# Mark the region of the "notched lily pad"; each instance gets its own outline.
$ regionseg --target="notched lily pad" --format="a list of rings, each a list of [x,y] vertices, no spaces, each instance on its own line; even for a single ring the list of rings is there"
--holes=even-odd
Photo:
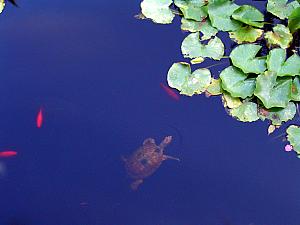
[[[250,43],[254,42],[263,35],[263,30],[255,28],[254,28],[251,26],[244,26],[237,30],[232,32],[229,32],[229,35],[231,39],[239,44],[246,43],[246,42]]]
[[[201,21],[205,18],[207,17],[207,13],[206,2],[205,0],[174,0],[174,4],[181,10],[183,14],[186,19],[191,19],[197,21]]]
[[[295,8],[300,7],[300,5],[297,1],[293,1],[289,3],[288,4],[288,0],[268,0],[267,5],[267,11],[280,18],[281,19],[285,19],[289,17],[291,13]]]
[[[221,40],[217,37],[215,37],[209,41],[206,45],[201,43],[199,37],[199,32],[194,33],[190,34],[183,40],[181,47],[182,53],[183,54],[185,58],[189,58],[194,59],[192,58],[207,57],[212,58],[216,60],[220,60],[224,54],[224,45]]]
[[[168,72],[167,78],[168,84],[170,87],[175,88],[180,91],[180,94],[191,96],[195,94],[200,94],[205,91],[209,85],[211,81],[211,74],[209,70],[205,68],[201,68],[196,70],[192,73],[191,74],[191,69],[189,64],[182,62],[178,63],[174,63],[171,67]]]
[[[181,23],[181,29],[185,31],[195,32],[199,32],[200,31],[202,33],[201,40],[207,40],[216,35],[218,31],[217,29],[213,27],[208,19],[205,20],[200,22],[192,20],[188,20],[184,18],[182,18]]]
[[[300,75],[300,57],[295,53],[286,60],[283,64],[278,72],[278,76],[291,76]]]
[[[261,49],[261,46],[254,44],[242,44],[244,45],[240,45],[233,49],[230,55],[231,60],[234,66],[235,66],[241,69],[245,73],[254,73],[258,74],[264,72],[266,69],[265,61],[267,61],[263,58],[261,58],[255,57],[260,49]]]
[[[285,49],[289,47],[291,42],[293,39],[293,37],[291,33],[290,32],[289,28],[281,24],[277,24],[273,29],[273,32],[271,31],[265,33],[265,38],[268,42],[269,45],[275,45],[280,46],[280,47]]]
[[[240,22],[233,19],[231,17],[233,13],[233,12],[240,7],[231,1],[227,0],[223,0],[221,1],[210,1],[208,5],[208,12],[212,25],[220,30],[225,31],[233,31],[238,29],[242,26]]]
[[[156,23],[167,24],[172,23],[174,16],[175,16],[169,7],[172,3],[174,1],[170,0],[143,0],[141,3],[142,14],[147,18],[151,19]]]
[[[236,108],[231,109],[230,112],[231,116],[235,117],[238,120],[244,122],[253,122],[259,119],[258,115],[258,111],[257,104],[256,104],[252,102],[245,102]]]
[[[257,27],[261,28],[265,25],[263,24],[264,18],[264,16],[259,10],[252,6],[248,5],[243,5],[241,6],[233,12],[232,16],[234,19],[246,24]]]
[[[222,81],[222,88],[230,93],[232,97],[239,97],[244,98],[252,96],[254,92],[255,88],[255,79],[253,78],[248,79],[246,74],[244,73],[239,69],[232,66],[229,66],[220,73],[220,77]]]
[[[298,153],[296,154],[300,154],[300,127],[295,125],[291,125],[287,128],[286,133],[287,131],[287,139],[293,147],[293,149]]]
[[[291,88],[292,80],[290,79],[277,79],[276,73],[268,71],[267,71],[263,74],[259,75],[256,79],[256,88],[254,92],[254,95],[258,97],[266,108],[269,109],[273,107],[281,107],[283,108],[287,106],[291,98]]]
[[[276,108],[268,109],[260,108],[259,111],[260,112],[259,115],[260,119],[264,121],[266,119],[270,120],[272,123],[272,125],[279,126],[284,122],[286,122],[293,119],[296,113],[296,107],[294,103],[293,102],[289,102],[286,108]]]

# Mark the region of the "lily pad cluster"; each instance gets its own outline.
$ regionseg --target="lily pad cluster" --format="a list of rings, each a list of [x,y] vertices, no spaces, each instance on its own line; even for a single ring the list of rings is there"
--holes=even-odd
[[[167,24],[171,23],[176,15],[181,16],[181,30],[189,32],[182,41],[181,50],[184,61],[174,63],[169,69],[167,76],[168,85],[172,88],[177,89],[182,95],[191,96],[205,93],[207,97],[220,95],[227,112],[233,117],[242,122],[251,122],[259,120],[268,121],[270,125],[268,130],[269,134],[285,123],[294,119],[298,111],[297,107],[300,100],[300,57],[298,53],[299,48],[300,10],[299,1],[275,0],[266,0],[266,10],[272,18],[268,18],[259,10],[251,5],[239,5],[230,0],[143,0],[141,4],[141,11],[140,18],[147,18],[156,23]],[[208,68],[201,68],[201,63],[207,58],[218,61],[229,57],[230,63],[218,74],[212,74]],[[292,125],[287,128],[287,139],[295,152],[300,155],[300,126]],[[237,45],[228,56],[224,56],[224,44],[219,35],[220,32],[227,32],[229,37]],[[192,71],[190,64],[200,64],[198,69]],[[273,19],[280,22],[271,26]]]

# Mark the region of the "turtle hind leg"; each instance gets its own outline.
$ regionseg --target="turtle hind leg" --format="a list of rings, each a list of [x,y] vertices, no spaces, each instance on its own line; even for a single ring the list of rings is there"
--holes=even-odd
[[[144,180],[141,179],[133,181],[130,185],[131,189],[135,191],[138,189],[139,185],[143,183],[143,181]]]
[[[163,160],[171,159],[174,160],[180,161],[180,159],[172,156],[167,155],[163,155]]]

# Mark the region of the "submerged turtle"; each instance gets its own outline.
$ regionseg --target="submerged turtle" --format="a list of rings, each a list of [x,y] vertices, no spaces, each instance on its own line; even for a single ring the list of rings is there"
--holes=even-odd
[[[179,159],[168,155],[164,155],[164,149],[172,140],[172,136],[168,136],[157,146],[154,139],[150,138],[145,139],[142,146],[137,149],[134,153],[127,158],[123,157],[122,158],[125,163],[125,165],[128,175],[134,180],[131,184],[131,188],[135,191],[143,181],[143,179],[151,175],[159,168],[163,161],[168,159],[179,160]]]

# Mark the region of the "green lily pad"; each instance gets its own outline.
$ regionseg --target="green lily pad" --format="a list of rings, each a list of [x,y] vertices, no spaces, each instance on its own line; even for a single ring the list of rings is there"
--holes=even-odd
[[[293,10],[294,9],[300,6],[300,4],[296,1],[295,1],[288,3],[287,4],[288,0],[268,0],[267,7],[267,11],[280,18],[281,19],[287,19]]]
[[[185,18],[186,19],[190,19],[198,21],[202,21],[203,19],[207,17],[207,7],[205,6],[206,2],[205,0],[174,0],[174,4],[181,10]]]
[[[239,44],[240,44],[247,42],[251,42],[249,43],[255,42],[258,38],[262,36],[263,32],[263,30],[255,28],[254,28],[251,26],[245,26],[235,31],[229,32],[230,38],[232,39]]]
[[[256,104],[252,102],[245,102],[236,108],[231,109],[230,112],[231,116],[232,116],[236,118],[240,121],[245,122],[251,122],[255,121],[259,119],[257,109],[257,104]]]
[[[265,33],[265,38],[268,42],[268,44],[273,45],[277,45],[285,49],[289,47],[291,42],[292,42],[293,38],[292,34],[290,32],[289,28],[281,24],[277,24],[273,29],[273,32],[271,31]]]
[[[143,0],[141,3],[142,14],[147,18],[151,19],[156,23],[167,24],[172,23],[174,16],[175,16],[169,7],[172,3],[174,1],[170,0]]]
[[[256,55],[261,48],[261,46],[253,44],[242,44],[244,45],[240,45],[233,49],[230,55],[231,60],[234,66],[235,66],[241,69],[245,73],[254,73],[258,74],[263,72],[266,70],[265,59],[263,58],[255,58]]]
[[[268,70],[271,71],[276,72],[278,76],[291,76],[300,75],[300,57],[296,54],[294,54],[285,61],[286,57],[286,52],[285,50],[280,48],[275,48],[277,49],[273,49],[270,51],[266,61]]]
[[[300,7],[299,7],[295,9],[294,9],[288,18],[288,26],[290,30],[292,33],[296,32],[296,30],[300,29]]]
[[[298,153],[296,154],[300,154],[300,128],[299,126],[291,125],[287,128],[286,133],[287,131],[287,139],[293,147],[293,149]]]
[[[221,85],[221,80],[219,79],[215,79],[213,78],[206,91],[207,91],[209,95],[219,95],[223,93]]]
[[[227,107],[227,108],[231,109],[239,107],[242,103],[240,99],[241,98],[233,97],[228,93],[224,92],[222,96],[222,101],[225,108]]]
[[[293,81],[292,83],[291,90],[291,100],[296,101],[300,101],[300,80],[299,76],[296,76]]]
[[[231,17],[233,13],[233,12],[240,7],[231,1],[227,0],[223,0],[221,1],[210,1],[208,5],[208,12],[210,20],[211,20],[212,26],[218,28],[219,30],[226,31],[233,31],[238,29],[242,26],[240,22],[233,19]]]
[[[190,34],[183,40],[181,47],[182,53],[183,54],[185,58],[189,58],[194,59],[192,58],[207,57],[212,58],[216,60],[220,60],[224,54],[224,46],[221,40],[217,37],[215,37],[209,41],[207,45],[201,44],[199,37],[199,32],[194,33]]]
[[[291,76],[300,75],[300,57],[295,53],[286,60],[283,64],[278,72],[278,76]]]
[[[185,31],[195,32],[199,32],[199,30],[202,34],[201,40],[207,40],[216,35],[218,31],[216,28],[212,27],[211,23],[207,18],[206,20],[201,22],[190,20],[188,20],[184,18],[182,18],[181,23],[181,29]]]
[[[230,66],[226,68],[220,73],[220,77],[222,81],[222,88],[230,93],[232,97],[239,97],[244,98],[252,96],[254,92],[255,88],[255,79],[253,78],[247,79],[247,75],[237,68],[233,67],[234,66]]]
[[[192,73],[191,74],[191,69],[189,64],[182,62],[178,63],[174,63],[171,67],[168,72],[167,78],[168,84],[170,87],[175,88],[180,91],[180,94],[185,94],[183,95],[191,96],[195,94],[200,94],[206,90],[209,85],[211,81],[211,74],[209,70],[205,68],[201,68],[196,70]]]
[[[272,125],[279,126],[284,122],[286,122],[293,119],[296,113],[296,107],[294,103],[293,102],[289,102],[286,108],[276,108],[259,110],[259,112],[264,112],[259,114],[260,119],[264,121],[266,119],[270,120],[272,123]]]
[[[259,75],[256,79],[256,88],[254,92],[254,96],[255,94],[262,102],[264,106],[268,109],[269,109],[273,107],[286,107],[291,98],[291,88],[292,80],[290,79],[275,79],[277,78],[276,73],[268,71],[267,71],[263,74]]]
[[[262,28],[264,25],[264,23],[262,23],[264,20],[264,16],[259,10],[252,6],[248,5],[242,5],[233,12],[232,16],[234,19],[246,24],[257,27]]]
[[[283,49],[279,48],[275,48],[270,51],[267,57],[266,63],[267,65],[268,70],[274,72],[278,73],[278,72],[281,68],[286,58],[286,51]]]

